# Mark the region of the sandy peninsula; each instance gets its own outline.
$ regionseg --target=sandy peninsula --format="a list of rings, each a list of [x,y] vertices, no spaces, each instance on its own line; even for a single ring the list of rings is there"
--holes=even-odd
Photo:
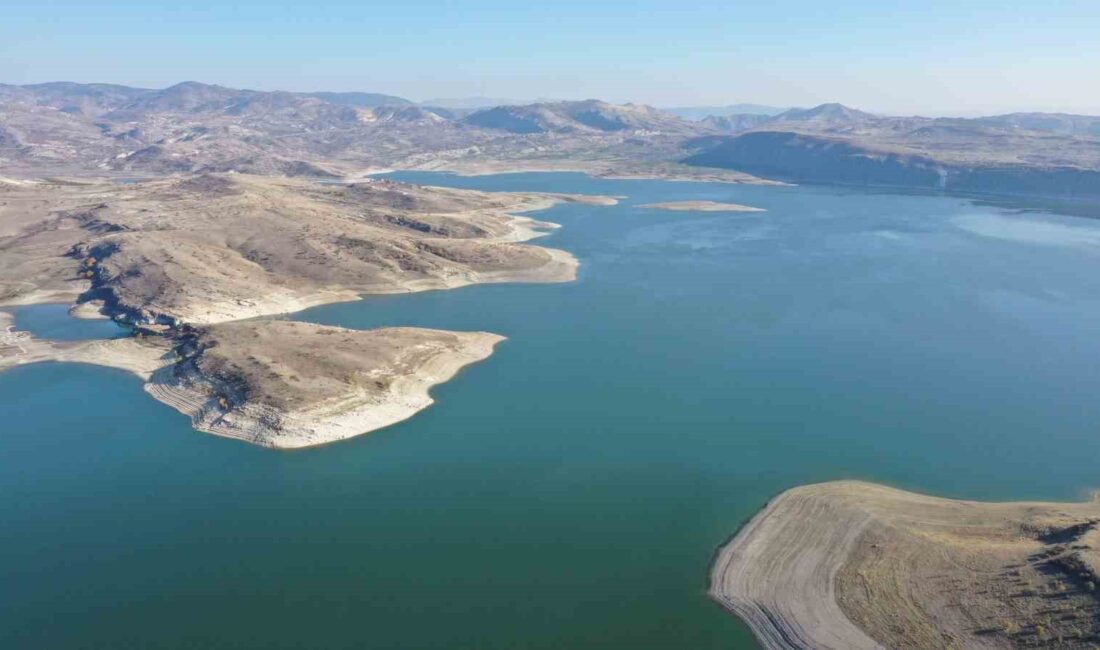
[[[667,202],[641,205],[638,207],[673,211],[716,212],[735,212],[750,213],[767,211],[763,209],[739,204],[700,200],[698,201],[689,201]]]
[[[709,595],[748,624],[763,647],[816,649],[929,648],[1095,647],[1100,637],[1100,575],[1100,503],[988,503],[937,498],[862,482],[843,481],[798,487],[778,495],[717,552],[711,568]]]
[[[269,447],[294,448],[341,440],[401,421],[432,403],[428,390],[468,364],[488,357],[502,337],[490,333],[401,328],[361,331],[270,319],[318,304],[359,299],[360,295],[443,289],[490,282],[565,282],[575,278],[578,261],[568,252],[526,244],[558,226],[520,214],[566,201],[598,205],[615,204],[613,197],[545,193],[493,193],[419,186],[382,180],[342,184],[238,174],[202,174],[119,184],[104,181],[11,183],[0,186],[0,306],[73,300],[73,317],[109,317],[135,328],[134,337],[109,341],[47,342],[12,329],[10,315],[0,316],[0,368],[41,361],[76,361],[124,368],[144,378],[149,394],[190,416],[196,429]]]

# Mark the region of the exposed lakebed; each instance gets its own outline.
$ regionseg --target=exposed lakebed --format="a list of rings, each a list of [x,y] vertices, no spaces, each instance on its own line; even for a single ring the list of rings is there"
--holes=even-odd
[[[582,260],[578,282],[558,285],[486,285],[328,305],[298,313],[295,319],[357,328],[402,325],[494,332],[508,337],[488,360],[433,391],[438,403],[403,424],[334,445],[287,454],[193,432],[185,417],[145,396],[137,379],[121,371],[68,364],[25,365],[0,374],[0,603],[0,643],[9,647],[194,646],[440,648],[753,647],[748,632],[704,596],[709,556],[734,528],[782,488],[811,481],[857,477],[950,496],[989,499],[1075,499],[1096,485],[1100,375],[1100,221],[1055,215],[1020,214],[955,198],[861,193],[847,190],[588,178],[577,174],[523,174],[477,177],[400,172],[398,180],[495,190],[570,192],[627,196],[619,206],[558,205],[537,215],[564,226],[538,243],[566,249]],[[668,212],[633,206],[688,200],[730,202],[767,209],[760,214]],[[15,321],[41,333],[54,325],[18,314]]]

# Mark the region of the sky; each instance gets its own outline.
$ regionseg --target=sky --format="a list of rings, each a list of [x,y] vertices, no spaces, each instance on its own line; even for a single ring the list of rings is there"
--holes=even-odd
[[[809,106],[832,101],[883,113],[968,115],[1030,110],[1100,113],[1100,0],[1029,0],[817,1],[661,0],[607,1],[401,0],[375,1],[203,0],[0,0],[0,82],[20,84],[62,80],[162,87],[186,80],[263,90],[383,92],[414,99],[484,96],[517,100],[594,98],[669,107],[751,102],[779,106]]]

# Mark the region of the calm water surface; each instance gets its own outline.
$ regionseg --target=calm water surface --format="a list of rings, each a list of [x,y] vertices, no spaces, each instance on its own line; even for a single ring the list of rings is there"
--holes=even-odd
[[[33,332],[37,336],[57,340],[83,340],[125,337],[129,335],[129,329],[120,326],[111,319],[85,319],[69,317],[70,304],[37,304],[10,309],[15,314],[14,325],[17,329]]]
[[[1100,449],[1100,223],[1084,218],[1015,212],[953,198],[867,194],[843,190],[592,179],[574,174],[524,174],[471,178],[402,172],[397,179],[483,189],[587,192],[629,196],[617,207],[561,205],[538,215],[564,225],[543,243],[571,250],[583,261],[578,283],[482,286],[319,307],[295,317],[352,327],[411,325],[498,332],[509,337],[493,357],[433,392],[439,403],[410,421],[351,441],[293,453],[274,452],[193,432],[184,417],[144,395],[137,379],[118,371],[62,363],[21,367],[0,376],[0,648],[746,648],[754,645],[742,626],[703,597],[711,552],[776,491],[801,482],[857,477],[958,497],[1076,499],[1099,484]],[[762,214],[674,213],[631,207],[636,204],[687,199],[724,200],[764,207]]]

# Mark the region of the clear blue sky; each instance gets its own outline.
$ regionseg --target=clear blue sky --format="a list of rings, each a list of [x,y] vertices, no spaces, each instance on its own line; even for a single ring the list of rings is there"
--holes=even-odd
[[[31,83],[51,80],[98,81],[159,88],[185,79],[259,89],[376,91],[419,99],[481,95],[515,99],[597,97],[617,102],[634,101],[664,106],[753,102],[780,105],[810,105],[833,100],[872,110],[905,113],[974,113],[1016,110],[1061,110],[1100,113],[1100,0],[1002,0],[846,1],[782,0],[743,3],[736,0],[622,1],[390,0],[383,2],[144,0],[5,0],[0,11],[0,82]]]

